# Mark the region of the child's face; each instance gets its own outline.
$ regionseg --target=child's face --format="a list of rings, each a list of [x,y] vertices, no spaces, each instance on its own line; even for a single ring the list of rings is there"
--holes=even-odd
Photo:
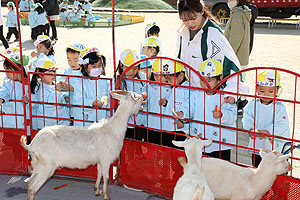
[[[141,69],[139,70],[144,73],[146,76],[147,74],[147,79],[149,79],[151,75],[151,68],[150,67]]]
[[[7,71],[16,71],[12,69],[8,69],[5,65],[3,67],[6,72],[6,75],[8,79],[15,81],[19,81],[23,78],[21,78],[21,74],[17,73],[12,73]]]
[[[275,94],[276,97],[277,90],[275,86],[262,86],[258,85],[257,88],[257,92],[259,96],[273,97],[271,98],[273,98]],[[262,103],[267,105],[268,104],[273,100],[269,100],[262,98],[260,98]]]
[[[67,52],[67,58],[68,64],[73,70],[77,70],[80,69],[79,60],[79,53]]]
[[[203,76],[203,77],[208,83],[211,88],[215,88],[220,82],[222,80],[222,76],[218,81],[216,77],[211,77]],[[201,78],[200,80],[200,85],[204,88],[209,89],[205,83]]]
[[[172,84],[179,85],[181,81],[182,81],[184,77],[184,73],[180,73],[176,78],[176,74],[166,74],[165,76],[165,80],[168,82],[166,83]]]
[[[91,71],[94,71],[94,69],[102,68],[103,66],[102,67],[102,62],[99,58],[99,61],[96,63],[92,64],[88,64],[87,69],[87,73],[92,77],[99,77],[97,76],[102,75],[97,73],[97,74],[98,75],[94,74],[95,75],[91,74]]]
[[[42,53],[46,55],[48,55],[48,53],[50,50],[51,49],[47,49],[43,44],[39,44],[36,46],[36,50],[38,54]]]
[[[10,6],[8,6],[8,10],[11,11],[12,9],[12,7]]]
[[[125,74],[127,77],[134,78],[138,71],[138,67],[136,66],[132,68],[125,73]],[[121,66],[124,72],[129,66],[126,66],[122,64],[122,66]]]
[[[151,47],[145,46],[144,46],[142,50],[142,54],[147,56],[148,57],[154,56],[155,54],[155,49]]]
[[[159,33],[155,33],[153,34],[149,34],[149,37],[153,36],[158,37],[159,37]]]
[[[52,71],[48,70],[50,71],[45,71],[43,75],[41,75],[41,78],[42,82],[48,85],[50,85],[55,82],[56,78],[57,77],[53,74],[56,74],[56,72],[51,70]]]
[[[160,74],[155,74],[153,73],[154,80],[157,82],[167,83],[167,81],[164,75]]]

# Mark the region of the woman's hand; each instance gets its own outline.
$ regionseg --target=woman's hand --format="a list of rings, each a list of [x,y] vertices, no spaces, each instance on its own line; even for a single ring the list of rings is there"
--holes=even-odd
[[[235,103],[235,98],[231,96],[228,96],[224,98],[224,102],[226,103],[230,103],[231,104]]]

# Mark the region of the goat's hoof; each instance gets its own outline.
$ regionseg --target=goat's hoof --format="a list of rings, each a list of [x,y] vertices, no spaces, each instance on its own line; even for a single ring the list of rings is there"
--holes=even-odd
[[[186,161],[185,157],[181,156],[177,158],[178,162],[181,164],[185,164],[186,162]]]
[[[95,196],[100,196],[102,193],[102,191],[96,189]]]

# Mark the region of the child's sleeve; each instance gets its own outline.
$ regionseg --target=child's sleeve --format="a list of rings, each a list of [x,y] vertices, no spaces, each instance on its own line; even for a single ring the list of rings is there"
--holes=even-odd
[[[10,99],[10,95],[9,97],[10,91],[9,81],[8,80],[4,80],[4,81],[1,87],[0,88],[0,97],[2,100],[3,98],[6,104]]]
[[[237,116],[237,111],[236,104],[233,104],[225,103],[221,108],[222,115],[221,120],[222,124],[228,124],[226,125],[234,124],[235,120],[236,122]]]
[[[286,109],[284,105],[280,103],[280,104],[277,105],[279,106],[275,106],[275,112],[274,129],[274,135],[281,136],[289,137],[290,136],[288,115],[287,114]],[[273,133],[273,124],[267,127],[266,126],[266,131],[267,129],[272,136]]]
[[[242,122],[243,122],[243,128],[247,130],[252,129],[254,129],[254,109],[252,105],[253,105],[253,102],[249,102],[248,105],[245,106],[244,111]]]

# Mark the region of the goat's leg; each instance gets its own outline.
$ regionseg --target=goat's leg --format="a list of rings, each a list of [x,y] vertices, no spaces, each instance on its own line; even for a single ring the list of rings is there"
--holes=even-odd
[[[109,173],[109,169],[110,165],[105,165],[105,163],[102,167],[103,179],[104,180],[103,189],[104,200],[110,200],[110,199],[108,192],[108,185]]]
[[[94,187],[95,195],[98,196],[101,194],[100,187],[100,182],[102,177],[101,164],[102,163],[97,163],[97,170],[98,174],[97,175],[97,179]]]

